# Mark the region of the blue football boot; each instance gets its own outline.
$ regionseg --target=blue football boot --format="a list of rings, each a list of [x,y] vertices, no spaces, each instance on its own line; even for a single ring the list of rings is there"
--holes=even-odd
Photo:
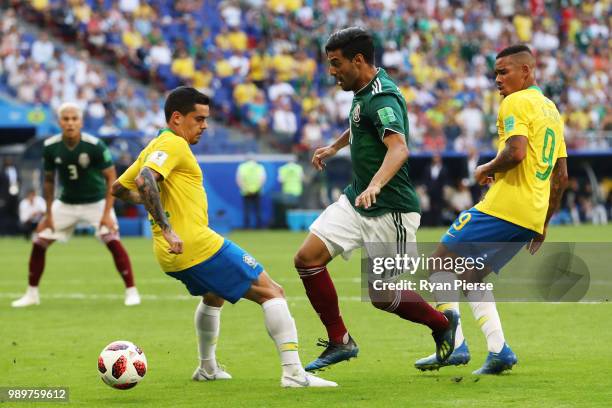
[[[489,352],[485,362],[481,368],[472,373],[476,375],[487,374],[499,374],[506,370],[511,370],[512,368],[518,361],[517,357],[506,342],[499,353]]]
[[[315,360],[308,364],[304,369],[311,372],[321,370],[327,367],[342,361],[347,361],[357,356],[359,349],[356,343],[350,335],[347,344],[338,344],[325,340],[321,339],[317,342],[317,346],[322,346],[326,348],[321,355]]]
[[[437,358],[435,353],[427,357],[419,359],[415,363],[415,368],[416,368],[422,371],[435,370],[439,370],[439,368],[447,366],[459,366],[468,364],[471,358],[466,341],[464,340],[460,346],[456,347],[450,357],[444,362],[440,362]]]

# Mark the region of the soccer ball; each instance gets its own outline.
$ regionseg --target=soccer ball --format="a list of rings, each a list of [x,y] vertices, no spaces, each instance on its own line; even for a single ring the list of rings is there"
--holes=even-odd
[[[131,342],[120,340],[111,343],[103,349],[98,358],[98,369],[102,381],[113,388],[122,389],[129,389],[135,386],[142,380],[146,373],[147,369],[147,361],[145,355],[141,349]]]

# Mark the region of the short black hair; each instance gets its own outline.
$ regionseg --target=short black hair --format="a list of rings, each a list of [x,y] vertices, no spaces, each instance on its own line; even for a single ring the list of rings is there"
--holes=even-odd
[[[344,57],[351,60],[358,54],[362,54],[366,62],[372,66],[374,63],[374,50],[373,37],[368,31],[361,27],[350,27],[338,31],[332,34],[329,38],[325,46],[326,53],[340,49]]]
[[[511,55],[517,54],[522,52],[526,52],[531,55],[533,55],[531,50],[527,45],[521,44],[517,44],[508,47],[504,49],[500,52],[497,54],[496,59],[497,59]]]
[[[166,121],[169,122],[173,112],[177,111],[183,115],[186,115],[191,112],[195,111],[195,104],[210,105],[210,98],[206,95],[191,87],[180,86],[170,92],[165,102],[164,110]]]

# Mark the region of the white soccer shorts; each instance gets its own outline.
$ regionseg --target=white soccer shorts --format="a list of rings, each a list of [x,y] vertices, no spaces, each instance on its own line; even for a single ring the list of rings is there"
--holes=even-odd
[[[349,259],[352,251],[373,243],[387,244],[386,247],[396,248],[395,243],[416,243],[416,232],[420,224],[420,214],[415,212],[407,213],[389,213],[376,217],[365,217],[358,213],[351,204],[344,193],[336,202],[327,207],[313,223],[310,227],[310,232],[322,239],[333,259],[338,255],[342,255],[344,259]],[[392,256],[396,253],[410,251],[404,246],[402,250],[395,251],[386,255]],[[367,253],[370,256],[383,255]]]
[[[110,231],[105,231],[100,229],[100,221],[104,212],[106,200],[103,199],[97,202],[84,204],[71,204],[65,203],[59,200],[55,200],[52,205],[52,214],[54,225],[54,232],[49,227],[37,234],[37,237],[49,240],[67,241],[72,235],[77,224],[81,223],[85,223],[95,228],[97,237],[110,233]],[[114,209],[111,209],[111,216],[115,223],[116,229],[118,235],[117,220]]]

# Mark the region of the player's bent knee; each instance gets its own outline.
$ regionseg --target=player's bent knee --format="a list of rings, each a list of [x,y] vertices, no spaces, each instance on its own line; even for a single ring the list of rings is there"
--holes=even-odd
[[[116,232],[110,232],[112,233],[105,234],[100,236],[100,240],[101,239],[103,243],[107,244],[115,240],[119,241],[119,234]]]
[[[219,307],[223,306],[224,302],[224,299],[213,293],[209,292],[210,293],[206,293],[203,297],[203,303],[209,306],[215,307]]]
[[[377,300],[372,300],[371,302],[374,307],[380,310],[386,310],[390,307],[391,303],[392,302]]]
[[[47,248],[56,241],[52,240],[50,240],[43,238],[37,237],[33,239],[33,244],[41,247],[46,249]]]
[[[394,302],[396,295],[395,291],[383,290],[385,291],[380,291],[374,290],[370,285],[369,292],[370,300],[373,306],[378,309],[383,310],[388,310]]]

